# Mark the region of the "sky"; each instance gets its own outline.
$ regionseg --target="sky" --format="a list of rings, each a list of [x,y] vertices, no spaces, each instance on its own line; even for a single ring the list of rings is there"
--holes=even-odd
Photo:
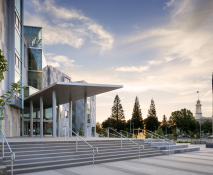
[[[42,42],[44,53],[48,63],[68,75],[72,77],[72,81],[77,81],[84,80],[89,83],[123,85],[124,88],[96,96],[96,119],[98,123],[110,117],[114,99],[117,93],[120,98],[123,106],[126,120],[131,118],[134,103],[136,96],[138,96],[143,118],[146,118],[152,97],[154,99],[158,118],[161,122],[164,114],[169,118],[172,112],[178,110],[185,108],[195,112],[195,105],[198,98],[198,88],[204,117],[211,117],[212,113],[212,81],[213,59],[213,0],[207,0],[126,0],[83,0],[79,1],[73,0],[25,0],[24,9],[24,25],[42,26]]]

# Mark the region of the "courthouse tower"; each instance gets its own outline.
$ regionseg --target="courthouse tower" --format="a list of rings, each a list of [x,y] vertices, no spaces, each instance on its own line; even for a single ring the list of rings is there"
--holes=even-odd
[[[195,118],[198,122],[202,117],[201,103],[201,102],[198,98],[197,103],[195,106],[196,106],[195,117]]]

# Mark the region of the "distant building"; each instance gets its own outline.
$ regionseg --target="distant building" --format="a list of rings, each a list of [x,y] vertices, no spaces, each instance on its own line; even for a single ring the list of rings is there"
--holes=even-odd
[[[207,121],[205,120],[212,121],[212,117],[203,117],[202,114],[201,105],[202,107],[201,102],[198,98],[197,103],[195,106],[196,106],[195,113],[195,121],[196,119],[199,123],[202,122]]]

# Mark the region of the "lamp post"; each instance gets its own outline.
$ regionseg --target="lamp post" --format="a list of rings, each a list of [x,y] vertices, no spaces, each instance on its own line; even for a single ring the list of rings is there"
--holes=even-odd
[[[132,123],[133,125],[133,140],[134,138],[134,122]]]
[[[131,132],[131,121],[132,119],[130,117],[130,134]],[[134,117],[133,120],[135,119]]]

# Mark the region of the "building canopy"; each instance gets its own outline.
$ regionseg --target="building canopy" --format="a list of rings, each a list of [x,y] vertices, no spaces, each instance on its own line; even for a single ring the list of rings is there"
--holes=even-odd
[[[68,103],[72,100],[73,101],[79,100],[84,98],[84,96],[89,96],[87,97],[93,96],[107,92],[114,90],[119,89],[123,87],[122,85],[117,85],[97,84],[79,83],[65,82],[57,82],[25,98],[24,101],[25,104],[29,104],[31,100],[33,101],[33,105],[39,106],[40,102],[40,97],[43,97],[43,104],[46,106],[52,106],[52,97],[53,91],[55,91],[57,104],[63,104]]]

